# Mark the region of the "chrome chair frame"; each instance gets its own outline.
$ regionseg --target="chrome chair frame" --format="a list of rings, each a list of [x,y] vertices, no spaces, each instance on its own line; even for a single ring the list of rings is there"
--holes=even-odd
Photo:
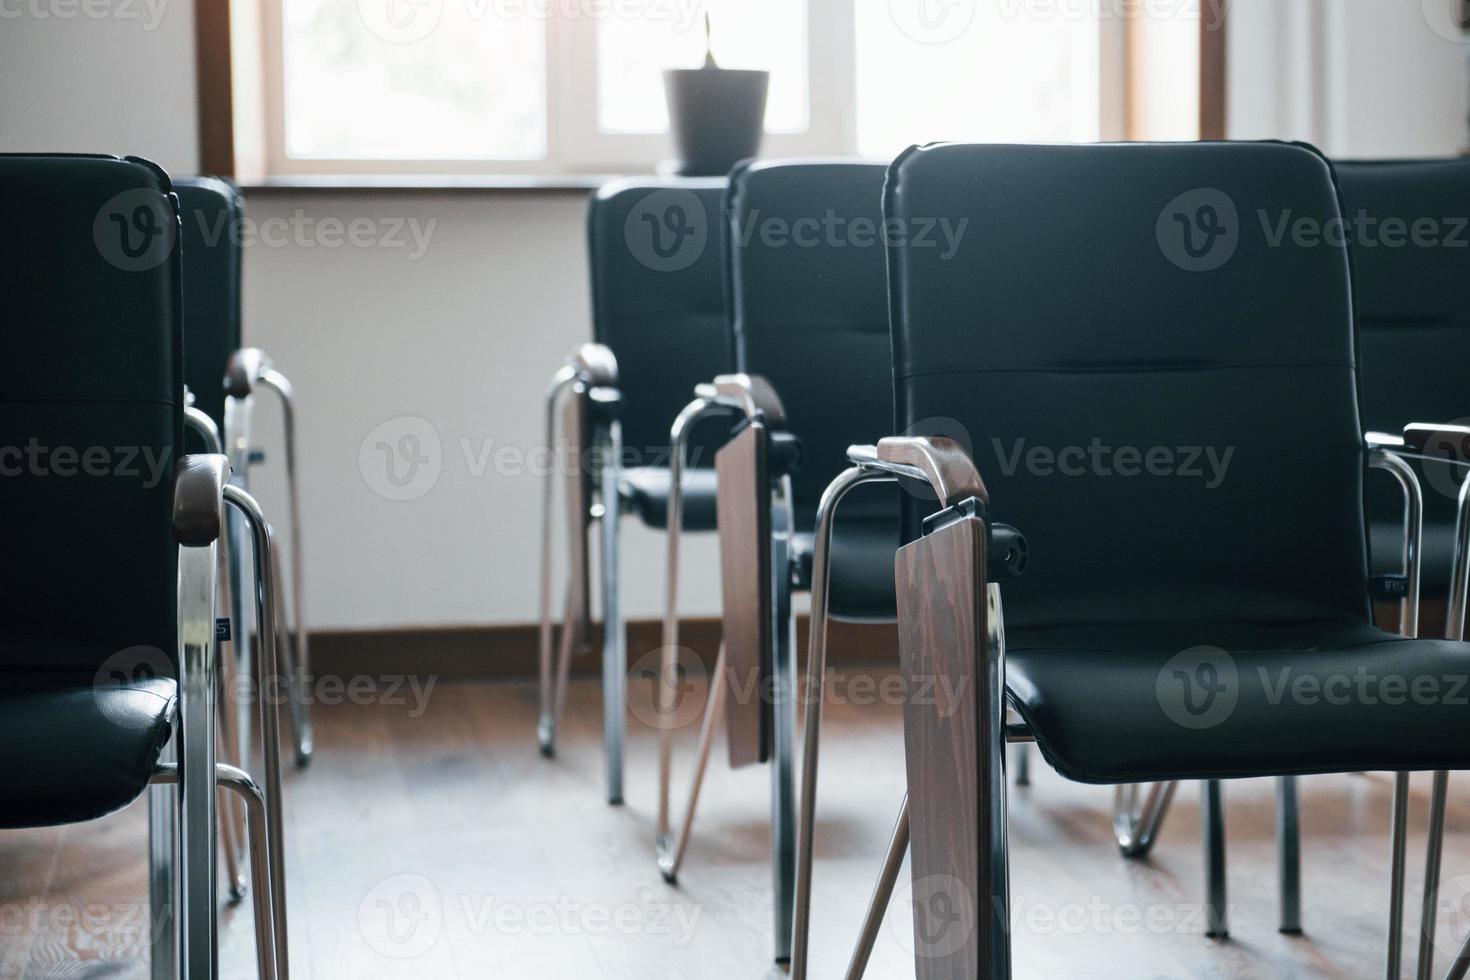
[[[292,582],[290,621],[283,616],[280,627],[290,639],[279,645],[280,657],[286,665],[290,684],[289,710],[298,768],[309,764],[314,748],[309,689],[311,681],[309,647],[304,614],[304,564],[295,431],[294,387],[259,348],[244,348],[232,354],[225,375],[224,447],[233,467],[235,485],[248,492],[251,467],[258,461],[251,442],[255,391],[261,387],[277,395],[282,409],[286,484],[290,525]],[[259,635],[243,597],[248,588],[247,570],[241,557],[248,548],[249,531],[245,522],[231,514],[229,525],[230,567],[233,584],[230,612],[233,626],[235,670],[250,677],[252,654],[251,634]],[[252,744],[249,714],[241,711],[236,722],[243,769]]]
[[[287,980],[288,964],[279,962],[275,944],[274,917],[275,897],[270,881],[269,838],[266,832],[267,812],[264,794],[254,779],[242,770],[225,763],[216,763],[216,780],[220,789],[238,798],[249,813],[249,852],[252,877],[256,883],[253,912],[257,954],[257,975],[260,980]],[[172,977],[172,934],[165,930],[156,930],[156,924],[170,909],[154,906],[155,934],[160,938],[154,947],[154,978]],[[178,765],[173,762],[160,762],[150,782],[150,795],[155,788],[177,786],[179,782]],[[155,900],[168,893],[166,887],[152,892]],[[155,968],[160,965],[167,968],[161,973]]]
[[[806,978],[810,924],[811,863],[823,674],[825,666],[825,598],[832,518],[843,496],[855,485],[907,477],[927,479],[944,506],[951,501],[929,466],[915,470],[891,448],[886,455],[880,447],[853,447],[848,454],[855,465],[831,483],[820,505],[814,561],[812,643],[807,672],[814,696],[807,717],[796,906],[793,934],[792,980]],[[984,922],[1009,922],[1006,815],[1006,747],[998,741],[980,747],[988,754],[990,782],[982,789],[994,861],[986,861],[998,907],[995,917],[980,916],[976,929],[986,931],[981,947],[990,957],[981,967],[986,977],[1010,977],[1010,938],[1007,928],[985,926]],[[1366,437],[1369,466],[1390,471],[1405,491],[1404,573],[1407,579],[1402,606],[1401,633],[1417,636],[1422,522],[1422,490],[1407,460],[1433,458],[1398,437],[1370,433]],[[862,977],[909,842],[909,803],[906,795],[846,976],[850,980]],[[1396,773],[1391,838],[1390,918],[1385,973],[1390,980],[1400,977],[1409,774]],[[1430,980],[1448,773],[1436,772],[1433,784],[1417,980]],[[1286,871],[1299,868],[1299,831],[1294,779],[1278,781],[1278,854],[1284,872],[1281,881],[1283,911],[1300,906],[1299,876]],[[1457,636],[1465,621],[1470,567],[1470,479],[1468,472],[1460,491],[1447,636]],[[985,671],[986,702],[1005,716],[1004,635],[999,586],[988,582],[989,664]],[[1145,817],[1127,828],[1153,836],[1176,783],[1152,784],[1143,808]],[[1463,980],[1470,972],[1470,939],[1466,939],[1445,978]],[[1216,781],[1203,781],[1205,821],[1219,820],[1220,796],[1208,791]],[[1032,740],[1023,724],[992,726],[1004,734],[1003,743]],[[1138,785],[1119,787],[1131,810],[1137,800]],[[1468,452],[1457,463],[1470,466]],[[937,440],[904,440],[929,444]]]
[[[226,862],[228,893],[232,902],[242,901],[248,891],[248,878],[243,869],[245,840],[245,808],[237,795],[221,791],[221,816],[220,829]],[[236,688],[233,658],[221,655],[217,661],[217,717],[221,751],[231,764],[243,768],[246,761],[241,754],[238,727],[234,719]],[[214,419],[194,406],[194,395],[186,388],[185,426],[199,435],[207,454],[223,455],[221,438]],[[221,608],[233,609],[232,595],[234,588],[229,557],[229,539],[225,535],[219,553],[218,588]]]
[[[554,454],[557,412],[565,396],[576,399],[575,409],[591,425],[589,447],[567,445],[564,457],[578,460],[567,475],[578,484],[568,487],[569,527],[569,564],[562,634],[554,654],[555,627],[551,616],[553,508],[556,466],[549,466],[543,484],[542,540],[540,590],[539,671],[540,706],[537,733],[539,748],[546,758],[555,755],[556,736],[564,706],[572,656],[589,648],[588,596],[582,593],[590,557],[590,544],[580,529],[597,521],[600,530],[603,637],[602,666],[606,800],[612,806],[623,802],[626,683],[626,641],[619,592],[622,436],[615,409],[619,399],[617,361],[609,348],[596,344],[581,345],[552,379],[545,398],[546,448]],[[580,466],[591,454],[600,460],[600,483],[595,492]],[[585,505],[587,525],[571,511]]]
[[[150,905],[156,924],[172,918],[173,929],[153,929],[151,979],[214,980],[218,975],[217,895],[218,787],[241,794],[251,818],[251,860],[256,886],[256,928],[262,980],[288,980],[288,957],[279,706],[274,697],[259,698],[266,786],[263,794],[242,768],[216,762],[217,653],[216,632],[217,587],[220,563],[216,539],[204,545],[179,546],[180,665],[178,722],[148,792]],[[263,628],[257,677],[263,692],[269,678],[278,676],[276,588],[272,532],[255,500],[228,480],[228,459],[214,456],[220,530],[225,527],[227,508],[239,512],[252,540],[256,590],[255,611]],[[216,778],[201,785],[189,773],[211,771]]]
[[[785,416],[775,390],[759,375],[722,375],[695,388],[695,398],[678,414],[671,428],[671,482],[668,515],[666,598],[658,692],[659,742],[659,797],[654,854],[665,881],[675,883],[687,850],[714,735],[723,708],[727,653],[722,642],[704,708],[687,803],[679,830],[673,832],[670,816],[675,699],[678,689],[678,600],[679,532],[682,522],[682,482],[688,433],[697,420],[713,414],[734,414],[754,423],[782,424]],[[772,866],[775,925],[775,958],[779,963],[790,958],[790,927],[795,906],[794,879],[796,860],[794,769],[795,713],[795,621],[792,611],[791,535],[794,531],[794,512],[790,477],[777,477],[771,491],[772,731],[770,757],[772,825]]]

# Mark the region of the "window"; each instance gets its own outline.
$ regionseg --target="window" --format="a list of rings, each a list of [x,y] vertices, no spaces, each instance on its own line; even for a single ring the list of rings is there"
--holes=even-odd
[[[1127,60],[1119,53],[1130,32],[1096,0],[263,0],[261,63],[264,68],[264,163],[272,173],[597,173],[650,170],[671,155],[661,72],[668,67],[697,67],[704,58],[706,14],[713,26],[713,54],[723,67],[763,68],[772,72],[763,153],[890,156],[911,142],[930,140],[1083,140],[1121,137],[1126,114],[1123,84]],[[1118,0],[1118,9],[1159,8]]]

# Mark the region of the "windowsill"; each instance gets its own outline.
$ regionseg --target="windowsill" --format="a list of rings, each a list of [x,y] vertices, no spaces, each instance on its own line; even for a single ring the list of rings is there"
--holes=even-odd
[[[417,174],[395,175],[347,174],[343,175],[290,175],[236,180],[244,192],[316,193],[327,192],[386,192],[567,193],[586,194],[620,175],[568,174],[552,175],[446,174]]]

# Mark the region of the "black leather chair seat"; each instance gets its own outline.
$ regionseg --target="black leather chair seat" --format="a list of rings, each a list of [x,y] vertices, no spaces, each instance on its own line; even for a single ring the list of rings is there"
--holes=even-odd
[[[839,515],[832,546],[832,576],[828,608],[833,618],[855,622],[892,622],[896,617],[894,562],[899,543],[897,518],[844,520]],[[810,589],[813,570],[814,534],[799,533],[793,536],[792,553],[795,580],[793,586],[801,590]]]
[[[1009,699],[1029,725],[1047,762],[1069,779],[1093,784],[1359,771],[1463,769],[1467,758],[1460,737],[1470,720],[1470,664],[1461,645],[1438,640],[1408,640],[1362,624],[1330,621],[1279,626],[1216,624],[1115,625],[1015,631],[1008,636],[1007,686]],[[1205,643],[1218,649],[1201,653],[1204,659],[1174,660],[1175,656]]]
[[[666,528],[671,482],[669,469],[661,467],[637,467],[624,470],[621,476],[620,488],[622,496],[646,526],[658,529]],[[716,474],[713,469],[693,468],[685,471],[683,477],[683,503],[682,526],[686,531],[711,531],[716,529]]]
[[[176,702],[176,685],[171,678],[118,682],[91,670],[8,671],[0,688],[0,743],[8,747],[0,775],[6,786],[0,814],[0,827],[13,828],[57,825],[94,819],[122,808],[138,798],[146,788],[170,733]]]
[[[1443,598],[1448,594],[1454,544],[1454,528],[1452,524],[1426,521],[1422,528],[1421,593],[1427,597]],[[1373,572],[1377,574],[1394,574],[1401,571],[1402,527],[1398,521],[1372,521],[1369,528]],[[1424,627],[1444,625],[1424,623]]]

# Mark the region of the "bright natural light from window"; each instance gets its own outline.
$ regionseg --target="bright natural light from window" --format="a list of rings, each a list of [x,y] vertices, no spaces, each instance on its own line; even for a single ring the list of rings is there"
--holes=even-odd
[[[856,2],[857,152],[867,156],[890,157],[912,143],[939,140],[970,141],[1065,141],[1097,139],[1100,124],[1099,23],[1084,4],[979,3],[960,5],[961,12],[973,11],[973,20],[960,21],[957,13],[927,21],[923,17],[926,2],[943,9],[942,0],[917,0],[900,4]],[[895,15],[895,10],[913,10],[913,23]]]
[[[526,13],[507,17],[497,4],[410,0],[283,0],[283,75],[286,155],[295,158],[360,159],[539,159],[547,153],[546,19]]]
[[[599,123],[604,132],[647,133],[664,131],[668,125],[662,73],[665,68],[694,68],[702,65],[705,48],[703,12],[709,12],[713,28],[713,53],[721,68],[768,69],[771,73],[766,120],[768,132],[797,132],[806,128],[808,120],[807,12],[805,0],[703,0],[695,3],[655,3],[631,6],[641,12],[635,17],[606,16],[599,24]]]

